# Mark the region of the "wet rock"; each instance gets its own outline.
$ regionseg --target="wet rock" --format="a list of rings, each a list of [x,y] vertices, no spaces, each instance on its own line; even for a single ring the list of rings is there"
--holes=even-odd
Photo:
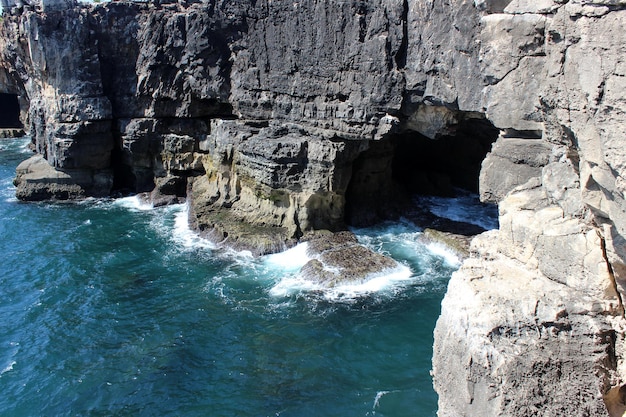
[[[469,256],[469,249],[471,241],[474,236],[466,236],[449,232],[442,231],[430,228],[425,228],[423,237],[425,241],[438,243],[443,245],[457,255],[460,259],[464,259]]]
[[[25,133],[23,129],[0,129],[0,138],[16,138],[21,137],[25,135]]]
[[[371,250],[359,244],[354,234],[350,232],[340,232],[336,233],[319,233],[309,238],[308,243],[307,255],[313,258],[301,268],[300,275],[309,280],[331,287],[343,284],[361,283],[378,275],[391,272],[400,266],[395,260]]]

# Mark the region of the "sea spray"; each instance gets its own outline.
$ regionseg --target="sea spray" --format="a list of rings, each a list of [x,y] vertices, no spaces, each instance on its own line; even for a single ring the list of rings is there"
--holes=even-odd
[[[420,196],[415,199],[417,204],[425,207],[436,216],[459,222],[463,222],[476,225],[486,230],[498,229],[498,219],[497,206],[492,204],[484,204],[480,202],[478,195],[459,189],[455,189],[456,197]]]

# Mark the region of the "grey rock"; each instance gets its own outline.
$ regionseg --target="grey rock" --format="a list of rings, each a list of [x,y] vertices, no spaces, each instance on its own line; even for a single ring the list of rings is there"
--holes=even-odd
[[[21,163],[16,169],[16,177],[14,181],[16,188],[16,197],[21,200],[35,201],[48,200],[67,200],[80,199],[89,196],[106,196],[111,186],[112,180],[112,175],[110,171],[104,170],[95,172],[90,170],[58,170],[49,165],[39,154]]]
[[[489,13],[502,13],[510,2],[510,0],[474,0],[474,4],[478,10],[483,11]]]
[[[472,245],[473,254],[453,276],[442,304],[442,312],[435,330],[433,369],[435,389],[444,400],[440,400],[439,416],[518,416],[539,415],[606,416],[606,410],[600,393],[608,381],[613,355],[613,328],[600,314],[603,309],[594,298],[567,286],[549,280],[520,263],[513,262],[490,249],[503,232],[493,231],[476,238]]]
[[[484,199],[499,203],[501,230],[477,239],[473,254],[451,281],[435,334],[434,374],[441,416],[603,415],[602,395],[625,380],[623,327],[614,309],[626,285],[626,158],[624,142],[626,73],[623,0],[515,1],[485,0],[379,0],[367,2],[285,1],[171,3],[159,8],[146,4],[124,2],[68,7],[3,0],[8,9],[0,24],[0,90],[22,97],[22,115],[40,156],[17,169],[17,195],[24,199],[69,198],[107,194],[114,190],[154,193],[155,202],[176,201],[186,183],[191,224],[217,241],[261,254],[284,249],[312,230],[343,231],[346,220],[373,222],[396,192],[393,175],[394,141],[406,134],[438,139],[454,133],[469,118],[482,117],[504,133],[484,162],[481,177]],[[322,255],[307,268],[327,280]],[[327,257],[334,262],[353,256],[340,251]],[[352,254],[371,258],[356,245]]]
[[[513,0],[503,9],[504,13],[519,14],[524,14],[528,13],[533,14],[546,14],[554,12],[559,6],[558,3],[552,0]]]
[[[491,151],[483,161],[479,179],[480,183],[480,197],[483,202],[499,203],[512,189],[525,183],[534,177],[541,177],[543,167],[548,164],[552,148],[541,139],[514,138],[501,136],[494,144]]]

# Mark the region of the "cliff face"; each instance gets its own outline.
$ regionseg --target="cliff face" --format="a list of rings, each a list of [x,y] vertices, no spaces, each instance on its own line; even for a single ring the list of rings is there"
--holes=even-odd
[[[162,205],[186,196],[191,200],[192,222],[197,229],[258,253],[275,251],[317,229],[341,230],[348,224],[370,223],[401,204],[403,192],[446,192],[452,185],[479,190],[483,199],[500,205],[500,228],[474,239],[471,256],[452,277],[435,333],[434,384],[440,396],[440,416],[607,415],[602,396],[609,391],[610,415],[621,415],[624,347],[621,295],[626,278],[626,230],[624,114],[626,2],[611,0],[493,0],[332,2],[328,1],[272,1],[149,5],[119,2],[91,7],[50,7],[44,12],[16,8],[2,19],[0,42],[0,92],[18,94],[28,106],[27,122],[40,155],[18,167],[17,194],[22,199],[65,198],[128,192],[150,192],[154,202]]]

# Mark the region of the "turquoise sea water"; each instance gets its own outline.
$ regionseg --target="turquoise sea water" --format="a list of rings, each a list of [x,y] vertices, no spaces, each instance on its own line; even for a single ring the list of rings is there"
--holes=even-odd
[[[158,209],[143,208],[134,198],[58,204],[17,202],[12,184],[15,166],[29,155],[25,147],[28,139],[0,141],[0,416],[391,416],[435,416],[437,398],[431,383],[432,333],[449,276],[458,265],[454,257],[437,247],[424,245],[415,226],[402,222],[356,231],[362,242],[401,261],[410,271],[364,285],[327,292],[298,280],[296,271],[303,261],[301,247],[282,255],[255,259],[245,254],[216,250],[186,229],[184,205]]]

